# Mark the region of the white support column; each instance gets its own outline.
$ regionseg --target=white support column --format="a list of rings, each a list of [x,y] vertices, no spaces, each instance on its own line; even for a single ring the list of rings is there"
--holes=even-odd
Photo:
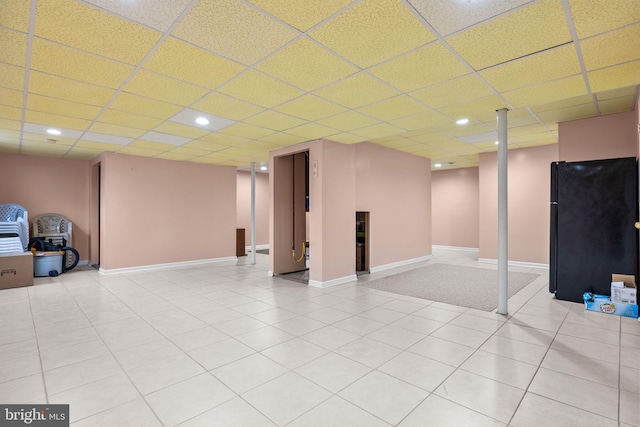
[[[252,257],[251,264],[254,265],[256,264],[256,205],[255,201],[256,191],[256,177],[255,162],[252,162],[251,165],[251,251]]]
[[[497,113],[498,141],[499,142],[498,151],[498,306],[497,313],[505,315],[508,313],[508,200],[507,196],[508,192],[507,163],[508,165],[507,143],[507,109],[499,109]]]

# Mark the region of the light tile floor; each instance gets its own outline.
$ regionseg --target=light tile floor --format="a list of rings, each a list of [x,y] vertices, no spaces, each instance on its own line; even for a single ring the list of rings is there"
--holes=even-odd
[[[268,256],[257,254],[257,265],[250,265],[250,259],[182,268],[107,275],[82,267],[55,278],[36,278],[34,287],[0,290],[0,403],[69,403],[73,426],[385,426],[600,426],[640,426],[640,324],[634,319],[585,312],[582,305],[555,300],[547,290],[547,270],[517,267],[513,270],[537,272],[542,276],[510,299],[508,316],[372,290],[352,283],[319,290],[296,282],[267,277]],[[363,282],[435,262],[495,269],[492,265],[478,263],[476,252],[435,249],[432,261],[359,277]]]

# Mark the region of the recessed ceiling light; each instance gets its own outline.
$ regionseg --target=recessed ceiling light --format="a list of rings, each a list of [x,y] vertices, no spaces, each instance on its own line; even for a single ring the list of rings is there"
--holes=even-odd
[[[260,170],[265,171],[268,169],[266,165],[262,165],[260,168]]]
[[[208,119],[204,117],[200,117],[196,118],[195,122],[200,125],[207,125],[210,123]]]
[[[433,165],[435,166],[433,167],[439,168],[443,165],[439,163],[437,163]]]
[[[48,129],[45,131],[49,134],[54,135],[61,135],[62,132],[60,130],[54,129]]]
[[[499,143],[499,141],[495,141],[495,145],[498,145]]]
[[[464,125],[468,123],[469,121],[469,119],[465,118],[463,118],[458,120],[457,119],[456,124],[460,125]]]

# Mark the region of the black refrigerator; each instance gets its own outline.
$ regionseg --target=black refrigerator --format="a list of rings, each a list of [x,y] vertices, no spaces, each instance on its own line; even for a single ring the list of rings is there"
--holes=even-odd
[[[549,282],[549,290],[560,300],[582,302],[583,292],[610,295],[611,273],[636,275],[637,271],[637,230],[634,225],[638,218],[637,163],[635,157],[577,162],[552,162],[551,167],[551,202]]]

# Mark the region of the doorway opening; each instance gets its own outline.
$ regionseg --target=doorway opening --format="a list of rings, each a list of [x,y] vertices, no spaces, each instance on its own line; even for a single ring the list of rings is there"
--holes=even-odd
[[[274,233],[273,248],[271,248],[274,264],[274,275],[283,278],[293,280],[307,284],[309,280],[309,249],[308,226],[309,198],[309,151],[275,157],[272,171],[274,183]]]
[[[90,263],[94,268],[99,269],[100,267],[100,242],[101,224],[100,226],[101,217],[100,213],[101,209],[101,163],[97,163],[92,166],[91,183],[90,234]]]
[[[369,218],[369,212],[356,212],[356,274],[359,275],[369,273],[369,231],[370,227]]]

